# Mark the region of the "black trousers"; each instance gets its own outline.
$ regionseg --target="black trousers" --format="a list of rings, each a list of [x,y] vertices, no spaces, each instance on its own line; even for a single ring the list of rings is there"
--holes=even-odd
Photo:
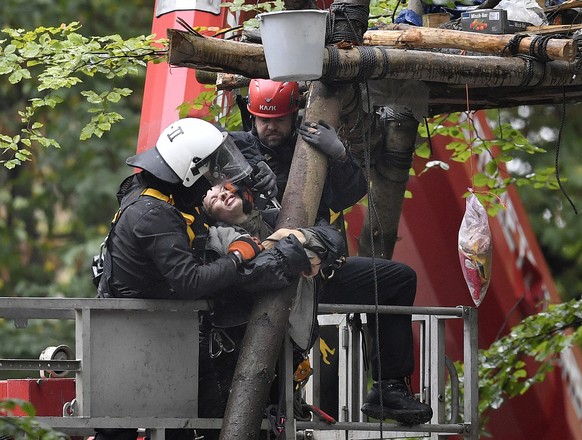
[[[416,272],[407,265],[389,260],[364,257],[348,257],[346,263],[334,273],[333,277],[325,282],[319,297],[319,303],[340,304],[353,304],[376,305],[376,298],[379,305],[412,306],[416,295]],[[367,314],[367,320],[371,338],[371,360],[372,376],[374,380],[401,378],[412,374],[414,367],[413,336],[412,331],[411,315],[378,314],[377,327],[375,314]]]

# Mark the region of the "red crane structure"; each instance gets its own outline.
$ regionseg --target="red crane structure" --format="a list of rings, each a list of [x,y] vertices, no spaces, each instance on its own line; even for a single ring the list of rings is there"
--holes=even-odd
[[[473,306],[459,263],[457,244],[458,229],[466,206],[463,195],[472,182],[468,165],[455,164],[447,172],[435,170],[409,180],[408,187],[414,197],[405,201],[399,228],[399,239],[393,258],[407,263],[418,272],[417,304],[425,306]],[[541,310],[545,304],[561,301],[519,196],[513,187],[503,197],[508,208],[490,221],[494,248],[492,278],[486,297],[479,308],[479,348],[486,348],[524,318]],[[582,438],[582,353],[576,348],[561,358],[561,366],[549,374],[545,382],[536,385],[523,396],[512,399],[492,413],[488,428],[495,440],[546,439],[576,440]],[[161,129],[178,117],[178,106],[195,97],[206,88],[196,81],[194,69],[173,68],[164,63],[148,65],[137,151],[153,146]],[[174,3],[176,8],[168,7],[162,16],[154,16],[152,32],[161,38],[169,27],[181,28],[176,21],[179,16],[194,27],[221,29],[237,23],[237,18],[224,7],[216,14],[202,10],[179,10],[186,2],[157,0],[157,7]],[[347,215],[349,239],[356,242],[363,217],[364,205],[357,205]],[[433,160],[447,161],[446,138],[433,138]],[[455,359],[462,359],[462,341],[447,340],[448,355]],[[482,136],[493,137],[484,114],[477,114],[475,119]],[[423,160],[417,158],[414,165],[418,172],[424,168]],[[192,117],[206,114],[203,109]]]
[[[158,431],[190,423],[197,411],[197,400],[191,396],[197,391],[197,381],[183,378],[197,378],[197,311],[209,305],[132,299],[117,300],[46,298],[1,298],[0,317],[14,318],[16,326],[24,326],[27,318],[75,319],[77,323],[77,360],[57,359],[38,361],[1,360],[0,368],[31,369],[73,371],[77,373],[75,394],[74,379],[53,379],[49,386],[45,380],[0,381],[0,398],[22,398],[32,402],[49,425],[84,433],[96,427],[134,427],[132,416],[144,427],[156,428],[148,423],[157,423]],[[464,194],[471,185],[471,166],[454,162],[448,171],[433,169],[419,176],[427,161],[417,157],[413,165],[417,174],[409,179],[408,188],[413,197],[404,201],[394,258],[414,267],[419,277],[416,305],[430,307],[474,307],[461,270],[457,246],[459,228],[465,209]],[[502,198],[507,208],[489,221],[493,240],[492,278],[485,298],[479,307],[478,348],[486,348],[526,317],[541,311],[546,304],[561,301],[516,189],[510,188]],[[487,429],[495,440],[547,439],[582,440],[582,354],[578,346],[562,353],[557,368],[524,395],[510,400],[491,413]],[[165,63],[149,63],[147,70],[137,152],[153,147],[162,129],[178,118],[180,105],[195,98],[207,88],[198,83],[193,69],[172,67]],[[162,39],[168,28],[179,28],[182,20],[195,28],[220,30],[240,23],[240,17],[219,6],[222,0],[156,0],[152,32]],[[355,249],[365,214],[365,204],[361,202],[345,212],[350,249]],[[453,322],[444,335],[448,355],[452,360],[463,360],[464,342]],[[432,139],[433,159],[448,162],[447,137],[437,136]],[[493,135],[484,114],[475,113],[475,128],[483,139],[492,139]],[[116,368],[129,371],[127,378],[113,380],[109,371]],[[152,309],[162,311],[156,325],[152,325]],[[42,404],[43,399],[57,399],[56,407]],[[112,415],[109,394],[118,406]],[[127,390],[136,389],[146,394],[132,396]],[[107,356],[114,349],[127,356]],[[189,116],[204,116],[207,110],[203,109]],[[131,365],[123,366],[116,359],[125,359]],[[146,396],[152,388],[156,399]],[[158,351],[158,358],[148,355]],[[230,104],[226,94],[222,101]]]

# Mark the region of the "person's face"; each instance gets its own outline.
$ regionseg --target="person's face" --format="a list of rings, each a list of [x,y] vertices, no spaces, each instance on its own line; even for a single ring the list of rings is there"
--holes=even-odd
[[[243,211],[243,206],[242,199],[236,194],[230,191],[221,185],[214,185],[207,193],[203,200],[203,207],[210,216],[215,219],[230,224],[238,224],[246,219],[246,215]]]
[[[283,146],[292,134],[293,116],[291,113],[284,116],[276,118],[267,118],[256,116],[255,119],[255,125],[259,139],[264,145],[273,148]]]

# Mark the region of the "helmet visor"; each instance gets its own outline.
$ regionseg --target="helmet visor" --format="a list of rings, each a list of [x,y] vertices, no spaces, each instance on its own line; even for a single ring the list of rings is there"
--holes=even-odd
[[[222,143],[217,149],[209,158],[209,172],[205,175],[212,185],[219,184],[223,182],[228,181],[232,183],[236,183],[244,179],[252,174],[252,168],[238,148],[231,137],[227,133],[223,133],[224,139]]]

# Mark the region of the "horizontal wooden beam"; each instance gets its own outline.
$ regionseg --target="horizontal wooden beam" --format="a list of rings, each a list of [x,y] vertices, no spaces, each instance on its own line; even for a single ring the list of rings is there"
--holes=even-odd
[[[455,86],[444,87],[437,83],[425,83],[429,88],[429,114],[432,115],[463,111],[467,110],[469,104],[469,110],[495,109],[516,107],[522,105],[555,105],[582,102],[582,85],[566,87],[498,87],[494,88],[486,87],[475,87]]]
[[[464,50],[471,52],[493,54],[501,56],[515,55],[510,53],[510,47],[513,43],[515,53],[527,55],[540,51],[550,60],[574,61],[577,49],[574,39],[552,38],[545,36],[528,36],[522,38],[516,34],[510,35],[506,34],[500,35],[484,34],[445,29],[411,26],[402,30],[369,30],[364,35],[364,45],[373,46],[386,46],[404,49],[437,49],[446,48]]]
[[[567,36],[582,28],[581,24],[567,25],[528,26],[526,30],[527,34],[485,34],[473,32],[467,32],[454,29],[421,27],[401,23],[388,25],[387,29],[367,31],[363,37],[363,45],[372,46],[385,46],[403,49],[450,49],[475,53],[493,54],[501,56],[512,56],[508,46],[519,39],[519,43],[514,50],[516,54],[529,55],[539,51],[542,43],[541,51],[551,60],[560,60],[572,62],[578,53],[576,42]],[[255,29],[243,29],[242,41],[261,44],[260,32]],[[547,39],[549,33],[553,38]],[[535,38],[541,35],[545,38]]]
[[[554,87],[550,86],[542,87],[482,87],[474,86],[468,88],[464,85],[454,85],[444,86],[440,83],[424,82],[429,89],[429,115],[463,111],[467,110],[467,101],[471,110],[475,110],[499,108],[508,108],[523,105],[555,105],[565,103],[582,102],[582,85],[565,87],[561,86]],[[219,90],[230,90],[242,88],[249,86],[250,79],[242,75],[223,73],[209,72],[196,70],[196,79],[203,84],[215,84]],[[300,87],[304,83],[300,82]]]
[[[339,49],[328,45],[325,49],[322,81],[364,81],[368,79],[411,79],[438,82],[445,84],[466,84],[484,87],[511,86],[515,87],[530,86],[566,86],[582,84],[582,75],[578,75],[576,63],[553,61],[545,63],[520,57],[470,56],[438,53],[426,51],[393,49],[382,47],[357,47],[350,49]],[[249,78],[269,78],[262,45],[210,38],[169,28],[168,35],[170,41],[169,62],[173,66],[193,68],[210,71],[240,74]]]
[[[471,56],[437,53],[428,51],[393,49],[379,46],[362,49],[339,49],[327,47],[324,54],[323,74],[328,77],[327,81],[354,81],[360,74],[358,81],[363,82],[370,79],[420,80],[429,86],[429,111],[430,115],[467,110],[467,85],[469,92],[469,101],[472,109],[501,108],[527,105],[569,103],[582,101],[582,73],[576,63],[561,61],[540,62],[523,57]],[[269,78],[262,45],[222,40],[197,36],[181,31],[171,29],[167,32],[170,39],[169,64],[197,69],[197,79],[202,83],[217,84],[218,88],[225,90],[247,86],[249,78]],[[368,60],[367,75],[360,75],[362,65],[362,50],[368,51],[366,56]],[[335,51],[336,62],[332,64],[330,60],[330,51]]]

